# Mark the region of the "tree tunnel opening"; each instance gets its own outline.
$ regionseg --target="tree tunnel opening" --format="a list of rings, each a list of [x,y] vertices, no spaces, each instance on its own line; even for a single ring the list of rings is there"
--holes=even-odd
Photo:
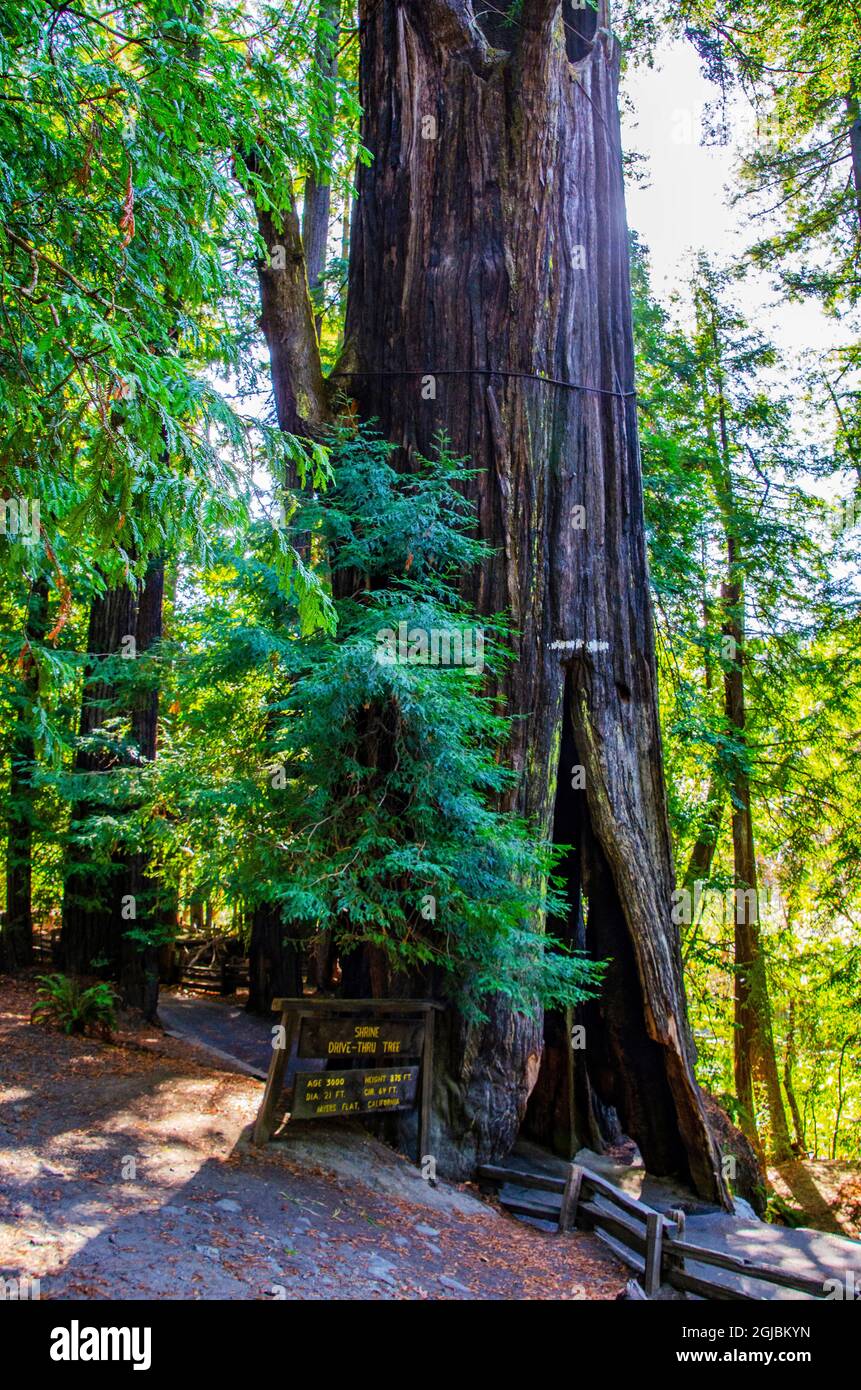
[[[691,1181],[687,1153],[681,1136],[663,1048],[648,1035],[646,1024],[648,1002],[640,979],[630,929],[610,866],[591,823],[582,762],[578,755],[571,711],[573,680],[570,671],[566,679],[553,825],[553,843],[566,848],[557,870],[566,885],[567,909],[564,915],[548,920],[548,933],[575,949],[585,950],[594,959],[608,962],[599,995],[572,1011],[547,1010],[544,1022],[544,1047],[536,1084],[530,1097],[521,1134],[568,1159],[583,1146],[602,1153],[627,1137],[636,1143],[648,1171]]]

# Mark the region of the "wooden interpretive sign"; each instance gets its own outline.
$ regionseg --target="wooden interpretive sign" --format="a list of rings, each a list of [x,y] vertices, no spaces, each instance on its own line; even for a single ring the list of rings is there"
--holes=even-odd
[[[308,1118],[355,1114],[369,1114],[412,1109],[415,1103],[420,1069],[417,1065],[397,1069],[300,1072],[295,1075],[293,1107],[291,1113],[294,1118]]]
[[[326,1119],[407,1111],[419,1104],[419,1164],[427,1153],[430,1130],[434,1014],[443,1006],[427,1000],[343,1000],[314,997],[274,1000],[272,1008],[281,1014],[280,1027],[273,1029],[273,1051],[266,1086],[254,1128],[253,1143],[265,1144],[275,1131],[284,1110],[294,1119]],[[316,1071],[301,1066],[301,1061],[317,1060]]]

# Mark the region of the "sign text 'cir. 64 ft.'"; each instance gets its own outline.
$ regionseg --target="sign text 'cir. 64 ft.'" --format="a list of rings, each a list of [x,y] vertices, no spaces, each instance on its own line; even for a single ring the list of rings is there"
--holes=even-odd
[[[292,1118],[309,1118],[355,1114],[382,1113],[411,1109],[415,1105],[419,1069],[418,1065],[391,1069],[300,1072],[296,1073]]]

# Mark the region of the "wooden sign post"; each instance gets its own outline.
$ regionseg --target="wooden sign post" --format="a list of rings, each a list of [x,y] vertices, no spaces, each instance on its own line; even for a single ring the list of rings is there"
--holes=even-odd
[[[430,1132],[434,1013],[443,1006],[430,1001],[400,1000],[343,1000],[323,998],[286,998],[273,1000],[272,1009],[280,1013],[280,1032],[275,1042],[266,1085],[253,1132],[254,1145],[265,1145],[276,1129],[283,1101],[288,1064],[295,1051],[296,1064],[287,1093],[286,1109],[291,1118],[331,1118],[412,1110],[419,1101],[419,1163],[427,1151]],[[302,1059],[317,1059],[317,1069],[302,1069]]]

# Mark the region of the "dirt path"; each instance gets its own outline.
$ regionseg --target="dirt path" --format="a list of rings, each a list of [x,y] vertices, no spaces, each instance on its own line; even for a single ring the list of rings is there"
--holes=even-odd
[[[246,1012],[242,1004],[226,1000],[213,1000],[178,991],[169,993],[162,991],[159,1002],[159,1018],[169,1034],[184,1035],[189,1040],[197,1040],[225,1059],[234,1058],[251,1073],[265,1080],[271,1055],[272,1028],[266,1019]]]
[[[559,1299],[613,1299],[622,1291],[628,1274],[593,1237],[579,1233],[562,1238],[523,1226],[480,1201],[466,1188],[428,1188],[413,1167],[362,1132],[322,1127],[258,1154],[243,1138],[259,1104],[261,1083],[155,1030],[128,1029],[117,1046],[62,1036],[28,1022],[33,986],[4,980],[0,982],[0,1276],[39,1278],[42,1298]],[[333,1159],[314,1165],[313,1154]]]

